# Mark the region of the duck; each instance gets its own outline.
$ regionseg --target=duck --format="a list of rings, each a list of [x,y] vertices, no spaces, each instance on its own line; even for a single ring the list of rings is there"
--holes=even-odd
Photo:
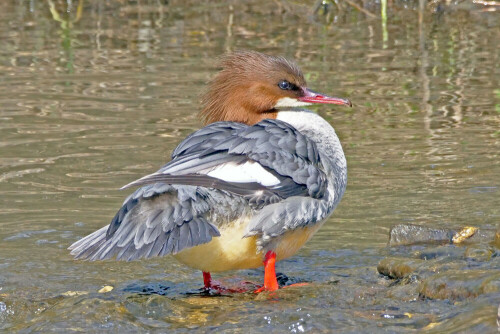
[[[338,205],[345,191],[347,182],[347,164],[340,140],[331,124],[316,113],[303,107],[315,104],[330,104],[353,107],[348,99],[327,96],[309,89],[303,74],[296,62],[280,56],[273,56],[254,51],[236,51],[220,57],[221,69],[211,81],[202,99],[201,117],[205,126],[189,135],[173,150],[170,161],[158,170],[125,185],[120,189],[137,188],[126,200],[108,225],[73,243],[69,248],[76,259],[93,261],[111,259],[130,261],[171,255],[180,262],[203,273],[204,289],[210,290],[218,287],[212,279],[211,273],[264,267],[264,284],[254,292],[274,291],[279,288],[275,267],[277,262],[293,256],[320,228]]]

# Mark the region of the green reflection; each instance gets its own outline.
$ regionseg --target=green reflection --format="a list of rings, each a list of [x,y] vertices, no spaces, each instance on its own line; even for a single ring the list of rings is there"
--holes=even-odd
[[[387,0],[381,0],[381,13],[382,23],[383,43],[383,49],[386,49],[388,46],[388,40],[387,21]]]
[[[79,1],[76,13],[76,17],[72,20],[68,17],[67,19],[63,19],[57,10],[53,1],[52,0],[48,0],[49,5],[51,14],[53,19],[54,20],[60,23],[61,30],[60,33],[62,40],[61,44],[65,53],[66,59],[66,68],[69,74],[74,73],[74,44],[76,40],[73,33],[73,27],[74,23],[78,22],[82,16],[83,4],[83,0]],[[68,5],[68,13],[69,11],[69,3]]]
[[[500,100],[500,89],[495,89],[494,92],[495,96],[497,100]],[[495,104],[495,111],[500,114],[500,103],[496,103],[498,104]]]

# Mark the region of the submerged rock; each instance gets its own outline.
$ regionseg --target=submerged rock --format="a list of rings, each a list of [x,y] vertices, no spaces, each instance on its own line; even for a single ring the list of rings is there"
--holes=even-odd
[[[430,243],[460,244],[466,242],[476,243],[483,242],[491,242],[500,245],[500,230],[488,229],[479,229],[475,227],[465,227],[459,230],[447,229],[438,229],[425,226],[410,224],[400,224],[391,228],[389,239],[389,246],[397,246]]]
[[[460,260],[464,258],[465,248],[463,247],[457,247],[453,245],[443,245],[441,246],[433,247],[429,247],[419,251],[415,252],[415,256],[423,260],[443,259],[447,262],[453,261]]]
[[[459,270],[455,271],[448,271],[434,275],[426,279],[420,284],[419,291],[421,297],[432,299],[442,299],[457,300],[476,297],[482,294],[489,293],[495,293],[500,291],[500,273],[496,271],[466,270]]]
[[[388,284],[388,295],[405,300],[414,300],[418,298],[457,301],[476,297],[487,294],[500,294],[500,271],[484,268],[500,268],[500,229],[467,227],[458,230],[448,229],[440,229],[410,224],[400,224],[390,229],[389,252],[394,254],[378,262],[377,270],[380,274],[395,280]]]
[[[438,242],[443,242],[450,243],[456,232],[448,229],[436,229],[418,225],[410,224],[400,224],[391,228],[390,233],[389,244],[390,246],[409,245],[421,243]]]
[[[485,262],[491,260],[491,258],[494,253],[493,254],[493,250],[491,247],[479,244],[480,245],[470,245],[466,250],[464,255],[466,259],[471,260],[478,262]]]
[[[377,269],[379,273],[390,278],[395,279],[401,279],[408,276],[416,271],[416,269],[422,265],[424,261],[416,259],[398,258],[385,258],[378,263]]]

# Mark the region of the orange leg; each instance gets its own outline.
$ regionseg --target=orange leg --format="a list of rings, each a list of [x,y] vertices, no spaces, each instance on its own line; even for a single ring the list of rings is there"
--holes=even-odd
[[[276,257],[276,253],[272,251],[268,251],[265,256],[264,263],[265,268],[264,281],[264,286],[256,290],[255,293],[259,293],[263,291],[273,291],[278,290],[279,286],[277,281],[275,269]]]
[[[211,287],[211,282],[212,282],[210,273],[208,272],[203,272],[203,276],[204,284],[205,289],[210,289]]]

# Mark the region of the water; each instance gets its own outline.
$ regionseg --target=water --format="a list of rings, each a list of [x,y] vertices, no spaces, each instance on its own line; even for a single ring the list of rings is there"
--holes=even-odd
[[[391,2],[382,20],[379,5],[367,2],[364,8],[377,17],[373,18],[342,1],[337,5],[280,1],[224,2],[172,1],[110,2],[96,1],[3,1],[0,5],[0,208],[0,330],[24,332],[106,332],[168,331],[255,332],[403,332],[411,330],[496,332],[497,307],[500,302],[499,249],[487,242],[465,246],[424,246],[389,248],[387,242],[390,227],[401,222],[444,228],[471,226],[494,230],[500,219],[500,15],[498,5],[428,3],[422,9],[418,2]],[[344,145],[350,170],[347,194],[331,219],[297,256],[278,264],[278,270],[297,280],[311,282],[310,286],[280,290],[274,294],[241,294],[219,297],[189,295],[202,285],[201,274],[177,263],[172,257],[130,263],[73,261],[66,249],[72,242],[108,223],[128,193],[116,189],[164,164],[180,139],[201,126],[197,117],[199,95],[208,79],[215,73],[214,59],[224,51],[239,49],[251,49],[294,58],[301,64],[311,89],[353,100],[354,109],[319,106],[316,110],[334,125]],[[415,282],[395,282],[377,274],[377,264],[384,258],[416,259],[424,252],[435,254]],[[214,275],[226,284],[242,281],[261,282],[262,270],[247,270]],[[432,285],[459,286],[457,295],[425,295]],[[109,292],[98,292],[106,285],[114,288]]]

